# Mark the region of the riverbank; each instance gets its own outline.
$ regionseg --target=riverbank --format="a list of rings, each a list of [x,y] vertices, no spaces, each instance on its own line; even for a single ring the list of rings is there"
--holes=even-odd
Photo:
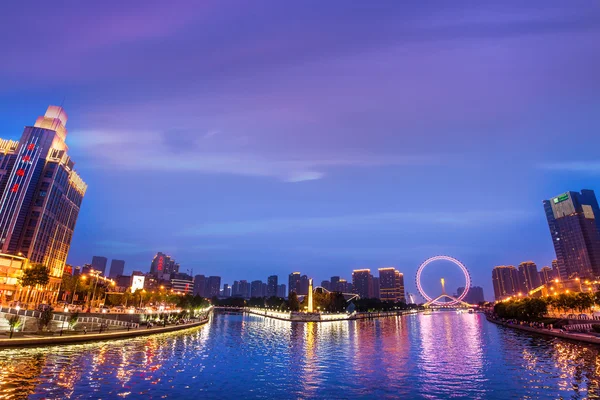
[[[248,308],[244,308],[242,311],[247,313],[290,322],[322,322],[347,321],[361,319],[371,319],[387,317],[393,317],[411,314],[415,314],[417,311],[409,310],[386,312],[356,312],[351,314],[343,313],[336,314],[320,313],[281,312],[269,310]]]
[[[593,344],[600,345],[600,337],[583,333],[569,333],[556,329],[547,329],[535,328],[524,325],[513,324],[494,319],[486,315],[486,319],[490,322],[499,325],[523,331],[570,340]]]
[[[46,337],[34,337],[30,336],[21,338],[4,339],[0,339],[0,349],[13,347],[34,347],[52,345],[65,345],[96,341],[115,340],[143,336],[180,331],[195,328],[206,324],[209,320],[211,316],[208,316],[201,320],[184,324],[150,328],[142,327],[126,331],[82,334],[58,336]]]

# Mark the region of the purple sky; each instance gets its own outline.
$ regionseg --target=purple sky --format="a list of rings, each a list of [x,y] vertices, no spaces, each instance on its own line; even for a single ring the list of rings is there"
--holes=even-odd
[[[194,273],[221,275],[228,284],[235,279],[264,279],[274,273],[287,283],[287,274],[295,269],[321,280],[337,274],[349,279],[352,268],[395,266],[405,273],[409,292],[415,292],[413,278],[419,263],[430,256],[446,253],[462,260],[470,270],[475,285],[482,285],[491,299],[491,267],[533,259],[541,268],[555,257],[540,201],[567,190],[600,189],[600,135],[600,8],[596,2],[533,1],[475,2],[403,2],[283,1],[107,2],[9,2],[0,12],[0,138],[17,138],[49,104],[64,104],[69,115],[69,151],[88,187],[68,261],[79,266],[95,255],[126,259],[126,270],[147,269],[154,253],[165,250]]]

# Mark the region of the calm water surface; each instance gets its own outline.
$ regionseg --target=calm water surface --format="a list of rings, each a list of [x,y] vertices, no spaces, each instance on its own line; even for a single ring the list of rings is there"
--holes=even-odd
[[[183,332],[136,339],[62,347],[0,350],[0,398],[62,399],[67,398],[171,398],[175,399],[240,398],[286,399],[299,398],[453,398],[477,399],[548,398],[596,398],[600,393],[598,386],[600,367],[599,348],[535,336],[490,324],[481,314],[457,314],[453,312],[441,312],[431,315],[416,315],[367,321],[295,324],[253,316],[216,314],[207,325]]]

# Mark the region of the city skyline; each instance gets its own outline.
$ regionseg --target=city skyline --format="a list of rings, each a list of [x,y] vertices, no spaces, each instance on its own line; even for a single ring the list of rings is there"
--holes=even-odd
[[[184,268],[207,275],[218,275],[230,283],[242,276],[250,282],[276,273],[282,283],[293,270],[320,280],[337,274],[350,281],[353,269],[395,267],[406,275],[406,292],[416,293],[412,278],[420,263],[432,255],[445,254],[461,259],[489,299],[493,292],[489,276],[492,267],[532,260],[541,268],[556,258],[541,201],[559,193],[584,188],[600,191],[596,153],[600,124],[595,96],[600,86],[594,72],[599,69],[597,6],[563,4],[542,10],[535,4],[470,5],[469,11],[398,3],[367,10],[349,7],[339,16],[340,2],[317,7],[263,3],[258,17],[236,30],[229,29],[249,7],[241,3],[235,12],[217,4],[203,8],[149,2],[143,11],[132,5],[121,5],[121,13],[142,12],[135,22],[114,22],[115,3],[75,8],[51,4],[25,10],[22,4],[7,5],[0,31],[13,39],[5,45],[6,59],[0,67],[0,137],[14,140],[50,104],[62,104],[69,113],[69,150],[88,186],[67,262],[81,267],[97,254],[126,261],[125,271],[144,269],[157,250],[173,255]],[[54,20],[51,36],[43,25],[32,27],[29,21],[37,16]],[[26,62],[32,54],[45,63]],[[109,35],[100,27],[115,26]]]

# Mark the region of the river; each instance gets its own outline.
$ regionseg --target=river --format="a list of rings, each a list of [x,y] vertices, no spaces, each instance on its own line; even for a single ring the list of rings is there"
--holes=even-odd
[[[316,323],[293,323],[249,315],[215,314],[206,326],[186,331],[117,341],[57,347],[0,350],[0,398],[62,399],[67,398],[140,398],[205,399],[386,398],[462,398],[466,399],[569,398],[580,399],[599,396],[600,353],[598,347],[538,336],[489,323],[482,314],[458,314],[454,312],[438,312],[431,315],[413,315],[370,320]]]

